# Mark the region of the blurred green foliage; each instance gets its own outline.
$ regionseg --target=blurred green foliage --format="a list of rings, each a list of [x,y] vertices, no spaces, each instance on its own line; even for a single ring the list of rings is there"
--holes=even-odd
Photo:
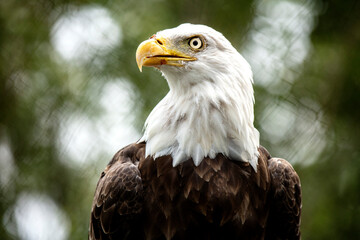
[[[61,131],[73,117],[80,115],[90,121],[96,121],[104,112],[99,99],[106,83],[116,83],[120,79],[127,81],[134,90],[134,99],[126,104],[130,104],[131,114],[135,114],[134,126],[140,132],[147,115],[168,90],[166,83],[157,71],[147,69],[140,73],[135,63],[134,54],[139,43],[159,30],[174,27],[184,22],[200,23],[208,25],[222,32],[238,50],[247,49],[246,58],[255,55],[248,46],[253,41],[252,34],[257,32],[268,38],[272,35],[265,31],[261,24],[273,24],[260,14],[268,14],[282,2],[288,2],[296,7],[307,6],[311,14],[305,15],[313,21],[308,39],[309,48],[305,60],[288,68],[277,83],[259,84],[262,71],[254,71],[256,107],[256,125],[262,136],[261,142],[272,154],[289,159],[301,158],[293,163],[302,180],[303,198],[302,239],[360,239],[360,97],[360,4],[357,0],[339,1],[261,1],[202,1],[198,0],[170,1],[129,1],[53,0],[27,1],[9,0],[0,2],[0,204],[0,239],[34,239],[21,233],[23,226],[19,226],[18,219],[21,214],[17,205],[19,197],[28,194],[36,196],[46,196],[53,201],[64,214],[68,232],[66,236],[71,239],[84,239],[87,235],[90,207],[97,179],[112,153],[86,153],[85,159],[99,159],[78,165],[70,164],[73,157],[60,147],[63,135]],[[110,46],[108,51],[96,51],[86,58],[76,57],[67,61],[55,48],[53,38],[57,30],[54,26],[67,14],[75,14],[88,7],[105,9],[121,30],[121,41]],[[287,125],[288,131],[275,141],[278,129],[269,130],[267,124],[280,106],[285,106],[293,120]],[[117,111],[125,106],[113,106],[113,111]],[[281,37],[289,38],[286,32]],[[304,134],[309,128],[311,133]]]

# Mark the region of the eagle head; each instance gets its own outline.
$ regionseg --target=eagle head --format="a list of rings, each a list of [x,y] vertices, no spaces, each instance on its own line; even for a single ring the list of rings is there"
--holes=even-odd
[[[253,104],[254,106],[253,81],[251,67],[241,55],[221,33],[207,26],[190,24],[186,23],[171,29],[160,31],[139,45],[136,54],[136,59],[140,72],[143,66],[150,66],[159,69],[168,82],[170,91],[151,112],[145,123],[145,131],[141,141],[147,141],[146,154],[155,158],[165,155],[172,155],[174,166],[192,158],[197,167],[205,157],[215,158],[217,154],[222,154],[235,161],[249,162],[256,171],[259,141],[259,134],[253,125],[254,117]]]

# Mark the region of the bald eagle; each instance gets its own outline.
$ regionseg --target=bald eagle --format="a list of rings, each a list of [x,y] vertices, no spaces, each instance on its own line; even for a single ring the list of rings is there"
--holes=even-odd
[[[170,90],[152,111],[146,120],[144,134],[138,142],[129,145],[118,151],[102,173],[98,182],[92,206],[90,222],[89,239],[263,239],[300,239],[301,192],[300,179],[290,163],[283,159],[271,157],[267,150],[259,144],[259,134],[253,124],[254,118],[254,101],[252,72],[248,63],[222,34],[209,27],[203,25],[183,24],[175,28],[160,31],[139,45],[136,54],[136,61],[141,72],[143,66],[151,66],[160,70],[167,81]]]

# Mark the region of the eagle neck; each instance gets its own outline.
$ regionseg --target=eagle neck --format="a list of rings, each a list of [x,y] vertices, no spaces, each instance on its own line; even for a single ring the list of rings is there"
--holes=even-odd
[[[227,79],[224,83],[235,82],[233,85],[218,84],[219,79],[206,78],[201,81],[191,81],[183,79],[177,79],[177,82],[173,81],[166,76],[169,83],[170,89],[169,93],[165,96],[153,110],[149,116],[145,124],[145,131],[142,140],[147,141],[146,152],[146,156],[151,155],[155,158],[165,155],[172,155],[174,167],[175,166],[191,158],[197,167],[205,157],[214,158],[220,153],[228,157],[232,160],[238,161],[249,162],[256,171],[258,153],[259,139],[258,131],[253,127],[253,91],[251,81],[245,85],[241,82],[233,79]]]

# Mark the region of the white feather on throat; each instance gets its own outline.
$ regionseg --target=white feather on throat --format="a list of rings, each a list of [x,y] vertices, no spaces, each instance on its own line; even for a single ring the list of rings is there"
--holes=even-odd
[[[254,99],[252,83],[252,72],[250,66],[247,62],[226,39],[222,34],[206,26],[198,25],[183,24],[176,28],[163,31],[155,34],[171,40],[182,37],[186,34],[201,34],[206,40],[207,45],[204,51],[195,53],[196,61],[184,63],[184,67],[179,67],[163,65],[158,67],[169,84],[170,91],[152,111],[146,120],[144,135],[140,141],[146,141],[146,156],[160,157],[166,155],[171,155],[173,159],[173,167],[191,158],[197,167],[205,157],[214,158],[219,152],[235,161],[249,162],[256,172],[257,168],[259,139],[259,134],[253,124],[254,118]]]

